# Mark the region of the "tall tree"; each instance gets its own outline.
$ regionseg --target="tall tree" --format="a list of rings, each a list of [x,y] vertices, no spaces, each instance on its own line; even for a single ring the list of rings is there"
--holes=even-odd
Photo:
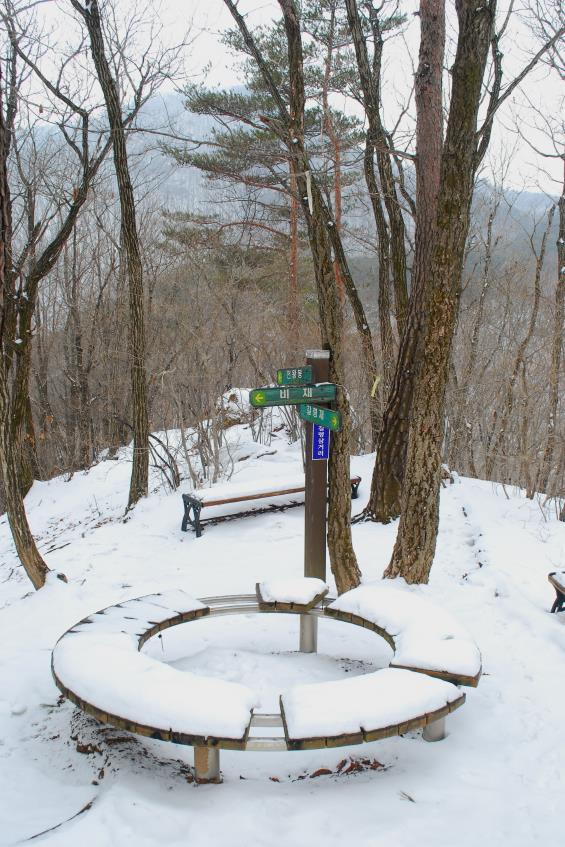
[[[316,179],[331,218],[328,228],[333,252],[334,275],[339,288],[344,290],[351,308],[360,342],[373,443],[380,427],[379,410],[370,396],[378,371],[370,323],[349,266],[341,232],[341,187],[347,183],[345,160],[359,140],[357,122],[331,109],[328,100],[328,93],[335,86],[333,65],[336,36],[332,23],[333,0],[329,0],[329,22],[321,22],[312,30],[316,45],[323,45],[324,62],[320,68],[314,59],[319,51],[309,46],[303,57],[305,97],[304,140],[308,154],[317,165]],[[238,181],[251,188],[264,187],[281,194],[290,194],[292,214],[296,203],[304,204],[304,195],[300,198],[294,189],[293,161],[275,129],[278,111],[269,88],[256,66],[253,54],[240,32],[226,35],[226,42],[237,51],[251,57],[244,67],[248,92],[189,89],[188,104],[190,109],[229,121],[229,131],[214,132],[210,152],[176,153],[177,158],[216,175]],[[260,30],[253,35],[254,44],[270,69],[272,80],[286,103],[290,95],[285,30],[279,23],[270,28]],[[307,5],[310,26],[319,4],[314,2]],[[320,124],[327,132],[328,144],[324,133],[320,134]],[[241,127],[232,127],[235,121],[241,122]],[[336,165],[336,142],[339,146]],[[317,100],[322,108],[314,105]]]
[[[419,17],[421,28],[419,63],[415,81],[416,105],[416,220],[415,253],[409,309],[399,305],[405,302],[403,296],[397,296],[397,308],[404,317],[398,322],[401,333],[401,341],[392,382],[387,398],[378,444],[370,497],[365,513],[375,519],[386,522],[399,514],[412,392],[416,370],[416,353],[423,315],[422,301],[430,252],[433,241],[443,135],[442,128],[442,82],[445,35],[444,0],[422,0]],[[403,292],[405,288],[404,227],[393,181],[387,140],[380,117],[380,79],[382,56],[382,26],[379,22],[379,11],[370,3],[368,7],[372,30],[378,34],[372,69],[369,64],[366,41],[356,0],[345,0],[365,97],[365,106],[370,124],[372,144],[380,149],[380,165],[381,177],[388,203],[392,240],[395,288]],[[376,214],[378,230],[382,211]],[[379,241],[386,244],[385,235]]]
[[[72,5],[82,18],[88,31],[93,60],[107,110],[121,212],[121,238],[126,257],[129,293],[129,326],[132,390],[133,438],[133,459],[128,504],[128,509],[148,493],[149,445],[149,429],[145,356],[145,332],[143,278],[143,271],[133,188],[129,169],[124,122],[117,84],[112,75],[104,44],[98,1],[91,0],[83,5],[77,0],[71,0]]]
[[[446,135],[442,154],[433,248],[422,255],[423,274],[427,277],[423,295],[423,330],[419,340],[417,358],[418,371],[411,411],[406,467],[401,506],[401,517],[395,547],[385,577],[403,576],[408,582],[427,582],[435,550],[439,512],[441,451],[444,429],[444,407],[452,344],[458,312],[465,245],[469,225],[477,152],[476,146],[477,120],[488,53],[494,29],[495,0],[481,6],[467,0],[458,0],[456,6],[459,28],[456,54],[452,70],[452,89]]]
[[[393,151],[390,135],[386,130],[381,115],[382,100],[381,83],[384,41],[384,35],[387,30],[396,28],[405,20],[395,11],[388,19],[382,14],[384,4],[376,5],[372,0],[362,5],[366,11],[366,18],[362,20],[356,0],[346,0],[347,18],[355,52],[363,103],[368,123],[365,157],[365,173],[376,222],[379,245],[379,261],[383,261],[384,269],[392,272],[396,320],[400,335],[404,329],[407,315],[408,299],[406,260],[405,225],[393,170]],[[376,159],[380,183],[380,189],[374,171],[374,157]],[[388,218],[388,224],[385,228],[383,204]],[[368,43],[372,43],[373,55],[370,59]]]
[[[11,424],[15,450],[19,456],[18,477],[21,494],[25,496],[33,481],[36,470],[35,439],[29,391],[32,356],[33,325],[41,283],[53,269],[87,199],[88,191],[110,147],[98,134],[93,135],[89,110],[72,98],[64,74],[74,57],[65,55],[57,81],[52,83],[39,68],[39,56],[31,56],[35,39],[29,20],[22,20],[10,5],[2,17],[8,37],[8,98],[6,122],[11,160],[11,177],[19,204],[19,226],[9,232],[10,244],[7,255],[6,282],[12,292],[6,326],[18,341],[7,361],[11,382]],[[66,151],[59,150],[52,139],[41,157],[32,127],[25,127],[25,119],[19,119],[24,128],[22,133],[15,117],[24,105],[21,90],[22,75],[30,70],[39,82],[59,120]],[[56,175],[53,182],[46,161],[55,164],[50,146],[58,151],[67,181],[62,183],[56,166],[52,168]]]
[[[2,17],[8,36],[8,57],[7,104],[2,109],[2,147],[3,191],[5,202],[3,230],[2,329],[2,397],[0,415],[2,450],[1,466],[6,510],[19,557],[36,589],[44,584],[47,568],[35,545],[26,517],[23,499],[32,482],[28,459],[33,447],[33,428],[29,390],[32,355],[33,324],[40,284],[53,270],[86,201],[89,189],[110,147],[98,137],[97,143],[91,144],[90,113],[68,95],[62,71],[56,83],[51,82],[21,46],[28,36],[27,26],[17,31],[17,16],[10,5]],[[38,175],[27,170],[24,149],[16,143],[16,116],[22,104],[20,85],[22,77],[18,70],[18,59],[27,66],[62,110],[62,132],[69,149],[78,158],[79,168],[70,168],[70,184],[63,188],[59,185],[53,201],[42,204],[42,218],[37,213],[39,191],[37,185]],[[11,157],[19,176],[24,220],[23,234],[13,226],[11,193],[8,178],[8,162]],[[63,64],[64,69],[73,57],[67,57]],[[46,174],[40,177],[46,183]]]
[[[8,363],[12,354],[13,337],[10,328],[10,289],[6,267],[11,261],[11,205],[7,174],[7,162],[10,144],[4,113],[2,68],[0,63],[0,468],[9,523],[19,557],[33,585],[37,589],[43,586],[49,569],[38,550],[29,527],[19,486],[16,455],[11,424],[11,400],[8,370]]]
[[[402,338],[392,386],[383,418],[383,425],[379,440],[370,496],[365,515],[376,520],[387,522],[401,514],[402,498],[412,404],[422,347],[421,342],[426,315],[423,289],[430,275],[421,257],[415,258],[408,318]],[[428,156],[437,161],[437,154],[441,147],[441,116],[438,112],[439,96],[441,92],[441,76],[437,71],[444,40],[437,21],[441,4],[421,3],[420,10],[422,36],[419,67],[416,75],[417,141],[418,148],[416,157],[417,191],[423,199],[427,195],[421,191],[427,182],[431,187],[437,176],[437,167],[427,174]],[[473,171],[473,177],[488,148],[496,112],[560,35],[556,32],[506,87],[502,87],[502,54],[500,43],[511,17],[507,15],[500,30],[492,30],[490,37],[492,77],[484,122],[476,135]],[[428,215],[423,207],[416,211],[416,234],[417,250],[421,255],[426,242],[430,244],[434,215],[433,206],[428,208]],[[356,0],[346,0],[354,37],[355,39]],[[426,29],[430,26],[436,30],[431,40],[426,38]],[[433,123],[438,127],[434,140]],[[461,7],[456,5],[458,16]],[[370,11],[374,4],[368,3]]]
[[[542,114],[536,109],[536,129],[542,133],[542,151],[528,138],[529,145],[545,158],[562,161],[562,171],[557,184],[559,188],[557,253],[556,272],[551,340],[551,359],[549,373],[549,404],[545,426],[545,445],[536,483],[537,491],[547,491],[552,470],[557,439],[556,427],[560,393],[560,378],[563,344],[563,332],[565,317],[565,121],[562,110],[560,116]],[[563,30],[565,22],[565,14],[560,0],[531,0],[528,10],[529,21],[537,41],[543,45],[553,41],[543,61],[548,65],[552,73],[565,82],[565,50],[563,44]],[[565,502],[560,515],[560,520],[565,520]]]
[[[294,163],[301,208],[307,224],[310,246],[313,258],[319,308],[322,343],[330,352],[330,379],[338,385],[337,405],[343,416],[343,430],[334,439],[330,462],[330,474],[328,524],[328,543],[331,566],[339,593],[359,584],[360,573],[352,543],[350,522],[351,494],[349,482],[350,424],[350,413],[344,386],[343,314],[335,279],[332,251],[337,243],[334,237],[335,223],[325,201],[306,147],[304,129],[306,100],[302,42],[298,10],[293,0],[278,0],[283,14],[288,53],[288,104],[284,99],[270,67],[264,58],[243,17],[232,0],[224,0],[238,27],[248,51],[253,57],[276,106],[276,117],[268,119],[269,128],[281,139]]]

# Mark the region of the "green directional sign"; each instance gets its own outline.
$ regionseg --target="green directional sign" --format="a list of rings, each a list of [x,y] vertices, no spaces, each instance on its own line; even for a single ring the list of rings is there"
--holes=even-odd
[[[302,420],[313,423],[333,431],[340,431],[342,428],[342,418],[340,412],[310,404],[302,404],[299,408],[299,414]]]
[[[329,383],[323,383],[314,385],[298,387],[264,388],[255,389],[250,392],[250,402],[252,406],[259,408],[270,406],[289,405],[297,405],[314,402],[330,402],[336,398],[336,385]]]
[[[278,386],[299,385],[309,384],[313,382],[313,374],[311,366],[304,366],[302,367],[287,369],[278,369],[276,380]]]

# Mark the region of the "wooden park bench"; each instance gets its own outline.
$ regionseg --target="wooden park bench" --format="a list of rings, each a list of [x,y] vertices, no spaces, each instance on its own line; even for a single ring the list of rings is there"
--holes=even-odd
[[[304,493],[305,489],[304,476],[282,480],[277,483],[271,482],[261,486],[254,486],[250,483],[233,484],[206,489],[196,490],[189,494],[182,494],[184,513],[181,526],[183,532],[187,532],[189,524],[195,531],[197,537],[202,536],[202,523],[209,521],[215,521],[273,510],[286,508],[290,505],[299,505],[300,501],[291,502],[273,503],[266,507],[254,507],[244,512],[228,514],[202,519],[201,512],[205,508],[230,506],[258,500],[282,498],[287,501],[292,495]],[[353,475],[350,480],[353,500],[357,497],[361,476]]]
[[[556,591],[556,598],[552,606],[551,611],[552,613],[564,611],[565,609],[565,571],[559,571],[555,572],[551,572],[548,576],[548,579]]]

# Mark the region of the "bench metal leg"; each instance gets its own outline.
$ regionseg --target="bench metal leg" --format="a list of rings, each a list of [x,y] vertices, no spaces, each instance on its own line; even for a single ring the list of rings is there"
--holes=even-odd
[[[440,741],[446,737],[445,717],[443,717],[426,725],[423,730],[423,739],[430,742]]]
[[[565,594],[556,589],[556,598],[552,606],[551,611],[553,613],[560,612],[565,610]]]
[[[221,783],[220,762],[220,753],[219,748],[204,746],[194,746],[194,759],[195,775],[197,783]]]
[[[181,531],[186,532],[189,524],[194,528],[197,538],[202,535],[202,528],[200,519],[200,515],[202,507],[201,501],[184,493],[182,496],[184,510],[184,514],[181,526]]]
[[[317,647],[318,619],[312,615],[304,614],[300,616],[300,652],[307,653],[317,653]]]

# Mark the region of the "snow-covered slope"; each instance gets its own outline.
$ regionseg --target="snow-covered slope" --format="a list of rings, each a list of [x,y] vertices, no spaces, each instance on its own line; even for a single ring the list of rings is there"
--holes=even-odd
[[[430,585],[407,589],[444,607],[470,632],[482,651],[484,674],[477,690],[467,690],[467,704],[448,719],[448,739],[427,745],[418,733],[352,748],[286,753],[222,752],[223,785],[196,787],[191,780],[192,750],[128,735],[100,725],[60,699],[50,674],[50,652],[58,637],[79,618],[118,601],[165,589],[180,588],[193,596],[253,592],[256,582],[302,575],[303,507],[246,518],[207,527],[201,540],[181,531],[181,492],[165,493],[156,477],[152,495],[123,520],[130,471],[126,453],[118,460],[103,462],[89,472],[34,485],[26,502],[32,527],[50,567],[67,575],[68,585],[54,578],[36,594],[18,564],[5,518],[0,521],[0,844],[15,844],[46,830],[37,843],[72,847],[191,845],[298,847],[315,844],[411,847],[560,845],[563,837],[562,815],[565,780],[559,736],[565,705],[565,614],[549,615],[553,594],[546,573],[565,567],[565,526],[537,502],[485,482],[463,479],[442,490],[440,535]],[[321,622],[318,657],[296,654],[298,619],[266,615],[198,621],[166,632],[144,649],[182,669],[259,688],[267,711],[274,692],[294,683],[331,680],[388,665],[391,649],[372,633],[331,621]],[[235,483],[259,483],[301,472],[300,453],[280,432],[268,447],[253,443],[243,425],[229,430]],[[355,524],[354,540],[365,582],[378,581],[390,555],[397,525]],[[368,494],[373,458],[354,457],[352,469],[363,477],[356,512]]]

